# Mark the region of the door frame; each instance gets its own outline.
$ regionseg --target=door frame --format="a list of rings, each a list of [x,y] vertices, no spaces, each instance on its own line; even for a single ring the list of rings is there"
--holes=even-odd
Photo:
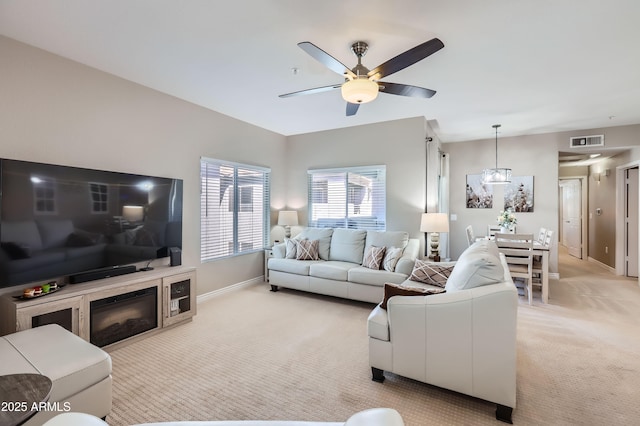
[[[560,185],[560,181],[567,180],[580,180],[581,186],[581,256],[582,260],[588,260],[588,214],[587,216],[588,208],[588,184],[589,180],[587,175],[577,175],[575,176],[562,176],[558,178],[558,204],[559,208],[558,213],[558,241],[562,242],[562,213],[560,209],[562,205],[562,191]]]
[[[616,275],[625,276],[625,251],[624,249],[625,237],[624,233],[625,229],[624,223],[625,219],[624,215],[625,195],[625,174],[626,170],[631,168],[640,167],[640,160],[636,160],[616,167],[616,218],[615,243],[616,247],[615,266]],[[640,285],[640,276],[638,279]],[[639,210],[640,208],[640,201],[639,203]],[[640,260],[640,253],[639,255],[639,262]]]

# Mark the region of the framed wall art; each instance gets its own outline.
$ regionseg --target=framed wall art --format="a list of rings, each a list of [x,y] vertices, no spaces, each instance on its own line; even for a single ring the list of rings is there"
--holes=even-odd
[[[487,185],[482,182],[482,174],[474,174],[472,175],[466,175],[466,207],[469,208],[488,209],[493,208],[493,189],[492,185]]]
[[[504,192],[504,210],[510,209],[514,212],[534,212],[534,176],[513,176],[510,184],[505,185]]]

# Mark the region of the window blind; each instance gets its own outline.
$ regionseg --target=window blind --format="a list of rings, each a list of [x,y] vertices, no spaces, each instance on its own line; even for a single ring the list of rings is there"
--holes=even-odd
[[[201,158],[201,262],[238,254],[261,250],[268,245],[270,217],[270,169],[206,158]]]
[[[317,228],[334,227],[358,229],[386,230],[386,166],[366,166],[360,167],[314,170],[308,170],[308,198],[309,211],[308,226]]]

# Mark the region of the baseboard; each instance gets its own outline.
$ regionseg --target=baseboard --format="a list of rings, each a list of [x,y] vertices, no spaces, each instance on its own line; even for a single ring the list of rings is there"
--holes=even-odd
[[[261,276],[246,281],[234,284],[203,294],[197,296],[197,302],[198,304],[221,295],[229,292],[234,291],[259,283],[264,283],[264,278]]]
[[[615,275],[617,275],[616,270],[616,269],[597,260],[591,257],[589,257],[588,256],[587,261],[598,265],[602,267],[610,272]]]

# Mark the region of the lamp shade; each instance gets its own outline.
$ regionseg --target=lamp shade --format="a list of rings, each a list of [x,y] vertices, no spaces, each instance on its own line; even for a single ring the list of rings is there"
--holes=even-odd
[[[357,78],[346,82],[341,87],[341,92],[344,100],[350,103],[357,104],[366,103],[374,100],[378,94],[378,84],[367,78]]]
[[[280,211],[278,215],[278,225],[283,226],[294,226],[298,225],[298,216],[297,211]]]
[[[421,219],[420,232],[430,232],[434,233],[441,232],[449,232],[449,225],[448,218],[446,213],[423,213]]]
[[[144,214],[144,210],[142,206],[123,205],[122,214],[123,218],[130,222],[138,222],[143,220]]]

